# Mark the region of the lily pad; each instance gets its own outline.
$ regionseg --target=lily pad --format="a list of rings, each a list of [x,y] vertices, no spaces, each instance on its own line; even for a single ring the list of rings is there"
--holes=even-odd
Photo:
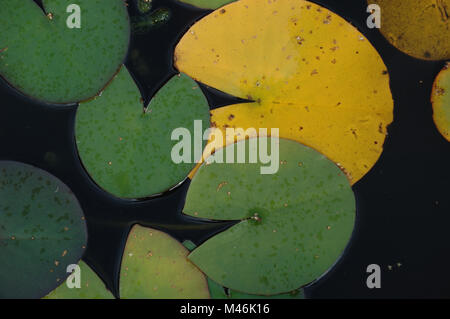
[[[71,264],[76,264],[83,254],[87,240],[87,231],[82,210],[77,200],[68,187],[59,180],[45,171],[22,163],[7,161],[0,161],[0,254],[1,258],[0,271],[0,298],[40,298],[46,295],[63,282],[67,276],[66,267]]]
[[[303,289],[297,289],[293,291],[286,294],[282,294],[269,296],[247,294],[236,291],[231,290],[220,285],[209,278],[207,279],[209,291],[212,299],[305,299],[304,293]],[[194,250],[198,246],[190,240],[185,240],[182,244],[190,251]]]
[[[207,85],[237,97],[250,100],[255,102],[222,107],[212,111],[212,121],[223,133],[227,127],[254,128],[280,128],[279,136],[298,141],[319,151],[344,168],[352,184],[362,178],[373,166],[382,152],[388,125],[393,121],[393,104],[387,69],[377,51],[355,27],[334,13],[313,3],[301,0],[267,1],[240,0],[215,11],[199,21],[190,28],[177,45],[175,53],[175,62],[178,70]],[[234,143],[234,137],[226,142]]]
[[[75,2],[68,0],[42,0],[45,12],[32,0],[10,0],[3,2],[0,8],[0,24],[2,28],[0,35],[0,75],[20,91],[33,98],[47,102],[60,104],[76,102],[88,99],[99,93],[117,71],[124,59],[128,49],[130,30],[127,8],[122,0],[110,0],[106,6],[104,0],[76,0],[80,10],[81,23],[80,28],[68,28],[67,20],[72,21],[71,14],[75,13],[74,8],[67,12],[69,6]]]
[[[80,288],[68,288],[66,281],[58,287],[45,297],[45,299],[115,299],[111,292],[107,289],[105,285],[102,281],[96,274],[87,264],[82,261],[81,260],[79,264],[80,270]]]
[[[245,158],[249,158],[250,150],[254,151],[253,143],[273,145],[279,143],[279,170],[274,174],[261,175],[260,168],[266,165],[260,159],[255,163],[216,163],[206,159],[195,175],[188,190],[184,213],[196,217],[217,220],[241,220],[236,225],[211,238],[190,253],[189,259],[195,264],[210,278],[226,288],[249,294],[272,295],[290,292],[311,282],[327,271],[341,255],[352,233],[355,217],[355,202],[353,193],[345,174],[332,162],[315,150],[290,140],[261,137],[238,142],[214,152],[214,158],[222,157],[235,148],[234,155],[237,156],[240,145],[245,142]]]
[[[182,182],[195,165],[201,154],[195,159],[195,143],[191,141],[191,163],[175,163],[171,157],[172,148],[179,142],[170,138],[175,128],[186,128],[194,138],[194,120],[200,120],[204,130],[210,126],[208,103],[197,83],[184,74],[176,75],[167,82],[156,94],[147,108],[144,108],[139,90],[124,66],[99,98],[80,104],[76,117],[76,141],[80,157],[88,173],[100,187],[116,196],[124,198],[141,198],[161,193]]]
[[[450,0],[369,0],[368,3],[380,5],[381,11],[381,26],[380,30],[384,37],[396,48],[407,54],[420,59],[431,60],[439,60],[450,59]]]
[[[120,292],[121,298],[147,299],[194,299],[209,298],[209,294],[207,282],[205,276],[193,264],[188,261],[187,256],[189,252],[182,244],[168,235],[160,231],[135,225],[132,229],[129,234],[122,261],[120,280]]]
[[[225,288],[210,279],[208,279],[208,284],[212,300],[213,299],[305,299],[304,293],[302,289],[298,289],[286,294],[282,294],[270,296],[254,295],[242,293],[228,289],[226,293]]]
[[[448,63],[440,73],[437,77],[433,86],[432,96],[431,99],[433,107],[433,115],[434,121],[440,133],[450,142],[450,63]]]
[[[190,4],[197,7],[205,9],[215,9],[219,8],[228,3],[236,1],[237,0],[178,0],[184,3]]]

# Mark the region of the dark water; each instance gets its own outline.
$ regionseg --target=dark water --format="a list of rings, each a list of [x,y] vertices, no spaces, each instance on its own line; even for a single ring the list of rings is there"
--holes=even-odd
[[[430,97],[433,80],[445,62],[425,62],[406,56],[389,45],[379,33],[366,27],[366,5],[364,0],[321,0],[316,1],[349,20],[364,33],[381,55],[389,70],[395,106],[395,119],[389,130],[384,153],[371,171],[353,187],[357,201],[357,222],[351,243],[336,266],[317,282],[305,289],[308,297],[351,298],[437,298],[450,297],[450,260],[448,256],[450,237],[450,145],[438,132],[433,123]],[[102,191],[88,176],[81,165],[74,142],[74,119],[77,106],[56,107],[38,104],[0,82],[0,159],[16,160],[34,165],[50,172],[66,183],[74,192],[82,205],[88,224],[88,247],[83,259],[96,271],[114,293],[118,295],[118,279],[122,250],[130,227],[136,223],[162,230],[180,240],[189,239],[198,244],[233,224],[196,220],[181,214],[188,185],[188,181],[161,196],[138,201],[119,200]],[[170,9],[171,17],[168,23],[153,29],[147,33],[133,36],[126,64],[136,80],[147,103],[155,92],[176,72],[172,66],[173,49],[179,38],[192,24],[210,11],[197,9],[169,0],[153,0],[154,8]],[[378,263],[382,268],[382,289],[369,290],[365,285],[367,264]],[[203,87],[212,108],[238,102],[234,97]],[[129,9],[131,15],[137,14],[132,4]]]

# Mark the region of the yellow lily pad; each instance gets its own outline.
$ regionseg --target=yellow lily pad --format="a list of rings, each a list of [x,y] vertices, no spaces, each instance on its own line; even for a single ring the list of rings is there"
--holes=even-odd
[[[394,46],[398,49],[407,54],[420,59],[431,60],[442,60],[450,58],[450,0],[369,0],[368,3],[380,5],[381,11],[381,26],[380,30],[384,37]]]
[[[440,73],[437,77],[433,86],[432,96],[431,99],[433,107],[433,115],[434,121],[440,133],[450,142],[450,63],[448,63]]]
[[[175,63],[178,70],[207,85],[237,97],[247,99],[254,102],[218,108],[212,111],[212,123],[225,134],[226,127],[249,128],[279,128],[280,137],[296,140],[321,152],[344,169],[351,182],[355,183],[371,169],[382,152],[388,125],[393,121],[393,101],[389,86],[389,76],[385,65],[377,52],[363,35],[349,23],[331,11],[310,2],[301,0],[267,1],[240,0],[218,9],[192,26],[177,45],[175,53]],[[227,145],[236,141],[233,137],[227,140]],[[245,138],[243,134],[236,140]]]

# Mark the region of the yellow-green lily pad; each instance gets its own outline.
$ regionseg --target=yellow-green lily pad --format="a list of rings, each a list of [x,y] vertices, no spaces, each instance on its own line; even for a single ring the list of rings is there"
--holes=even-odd
[[[75,287],[69,288],[65,282],[58,287],[45,297],[45,299],[114,299],[114,297],[110,291],[108,290],[103,282],[97,275],[87,264],[82,261],[78,264],[80,271],[80,288]]]
[[[75,132],[78,151],[83,164],[89,174],[98,185],[115,196],[123,198],[142,198],[161,193],[177,185],[184,180],[195,165],[195,161],[199,159],[205,142],[199,146],[200,152],[195,159],[196,144],[191,141],[190,146],[191,156],[190,161],[177,164],[172,159],[172,149],[179,141],[170,139],[175,128],[185,128],[193,139],[194,135],[195,120],[200,121],[203,129],[210,127],[208,103],[197,83],[184,74],[175,75],[154,96],[149,105],[145,109],[139,91],[127,69],[124,66],[100,97],[88,102],[81,103],[77,111]]]
[[[198,299],[209,298],[209,292],[206,279],[202,272],[191,263],[187,258],[189,251],[179,242],[163,232],[153,229],[135,225],[130,231],[123,256],[120,275],[120,294],[121,298],[145,299]]]

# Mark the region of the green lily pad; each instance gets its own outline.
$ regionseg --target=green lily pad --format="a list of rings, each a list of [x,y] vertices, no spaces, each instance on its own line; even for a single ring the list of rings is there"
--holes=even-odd
[[[212,280],[208,278],[208,284],[210,293],[212,299],[305,299],[303,289],[298,289],[286,294],[281,294],[269,296],[259,295],[255,295],[242,293],[228,289],[228,294],[223,287]]]
[[[80,104],[76,118],[76,140],[80,157],[89,174],[100,187],[116,196],[124,198],[141,198],[161,193],[182,182],[195,165],[194,155],[191,159],[192,163],[173,163],[171,156],[172,148],[179,142],[171,140],[172,131],[177,128],[186,128],[194,137],[194,120],[201,120],[203,129],[210,127],[208,103],[197,83],[184,74],[173,76],[153,98],[147,109],[144,109],[139,91],[127,70],[124,66],[101,96],[89,102]],[[194,154],[195,143],[191,143],[191,154]],[[203,141],[201,148],[205,145]]]
[[[208,286],[211,298],[214,299],[227,299],[231,297],[227,295],[225,291],[225,288],[215,282],[209,278],[207,279],[208,285]]]
[[[83,254],[87,240],[87,231],[82,210],[77,200],[68,187],[55,177],[40,169],[22,163],[0,160],[0,298],[41,298],[62,283],[67,276],[66,267],[71,264],[76,264]]]
[[[297,289],[289,293],[269,296],[247,294],[227,289],[226,293],[225,288],[209,278],[207,279],[209,291],[212,299],[305,299],[304,293],[303,289]],[[194,250],[198,246],[190,240],[186,240],[181,244],[190,251]]]
[[[66,281],[58,287],[45,297],[45,299],[114,299],[114,297],[110,291],[106,287],[104,283],[88,265],[81,260],[79,264],[80,270],[80,288],[68,288]]]
[[[200,8],[207,9],[216,9],[221,7],[225,5],[226,4],[236,1],[237,0],[178,0],[180,1]]]
[[[255,163],[232,164],[211,162],[209,157],[193,178],[188,192],[184,213],[193,216],[215,220],[242,220],[238,224],[211,238],[197,248],[189,255],[189,259],[201,269],[207,276],[221,285],[244,293],[262,295],[272,295],[290,292],[316,279],[328,270],[336,261],[342,253],[352,233],[355,217],[355,202],[353,193],[345,174],[333,163],[324,156],[312,149],[290,140],[263,137],[239,142],[218,150],[214,155],[219,158],[237,146],[234,153],[236,159],[240,143],[245,143],[246,159],[249,159],[249,141],[274,145],[273,155],[279,142],[279,169],[275,174],[260,175],[261,166],[268,166],[259,160]]]
[[[122,0],[109,0],[107,6],[104,0],[78,0],[74,3],[80,7],[81,28],[69,28],[67,21],[75,11],[66,12],[73,0],[42,0],[47,16],[33,0],[4,0],[0,8],[0,24],[2,28],[0,35],[0,75],[20,91],[33,98],[51,103],[70,103],[88,99],[99,93],[117,71],[124,59],[128,48],[130,33],[129,19],[126,7]]]
[[[160,231],[135,225],[132,229],[129,235],[123,256],[120,277],[120,292],[121,298],[147,299],[194,299],[209,298],[209,292],[207,282],[205,277],[187,258],[189,251],[180,243],[168,235]]]

